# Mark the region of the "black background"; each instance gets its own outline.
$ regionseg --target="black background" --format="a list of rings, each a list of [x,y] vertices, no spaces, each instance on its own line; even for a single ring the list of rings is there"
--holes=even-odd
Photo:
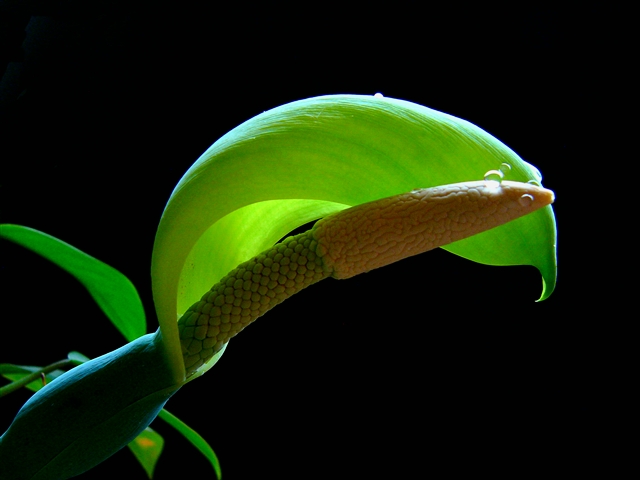
[[[374,478],[481,473],[521,476],[526,473],[591,471],[606,464],[603,452],[608,440],[599,433],[610,421],[602,403],[614,388],[608,322],[620,314],[617,287],[597,258],[586,263],[585,255],[603,247],[582,181],[597,181],[603,153],[596,122],[609,97],[597,73],[612,66],[606,31],[612,21],[599,2],[525,4],[518,7],[454,4],[450,7],[411,3],[355,8],[324,4],[205,7],[203,2],[181,2],[162,7],[150,2],[4,2],[2,8],[4,71],[0,92],[2,111],[0,222],[26,225],[54,235],[119,269],[135,283],[147,308],[149,332],[157,327],[151,300],[149,266],[155,230],[167,198],[184,172],[215,139],[256,114],[290,101],[330,93],[382,94],[419,103],[467,119],[493,134],[542,171],[545,186],[555,191],[558,229],[558,287],[550,299],[540,303],[541,277],[533,267],[491,267],[475,264],[439,250],[342,282],[327,280],[291,298],[234,340],[218,365],[203,378],[184,387],[166,407],[200,432],[219,455],[225,480],[253,478]],[[72,349],[94,357],[118,347],[124,342],[74,279],[30,253],[4,240],[0,245],[2,277],[0,362],[43,365],[64,357]],[[167,439],[155,479],[173,478],[176,466],[184,475],[214,478],[207,462],[159,419],[151,425]],[[144,479],[144,474],[126,448],[81,478],[92,479],[112,474]],[[0,400],[0,432],[5,429],[28,394],[20,392]]]

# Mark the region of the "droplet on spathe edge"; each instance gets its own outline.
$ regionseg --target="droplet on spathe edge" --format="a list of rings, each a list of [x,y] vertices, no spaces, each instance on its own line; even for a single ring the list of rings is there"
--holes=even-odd
[[[512,168],[510,164],[506,163],[502,163],[499,168],[499,171],[503,173],[503,175],[505,175],[510,172]]]
[[[519,198],[519,202],[521,206],[526,207],[530,206],[533,202],[534,201],[534,197],[530,194],[524,194]]]
[[[541,186],[540,182],[539,182],[536,180],[530,180],[528,181],[527,182],[527,183],[532,185],[540,187]]]
[[[499,170],[488,170],[484,175],[484,180],[487,182],[495,182],[500,185],[504,176],[503,172]]]
[[[374,97],[377,98],[384,98],[384,95],[382,93],[378,92],[374,94]]]

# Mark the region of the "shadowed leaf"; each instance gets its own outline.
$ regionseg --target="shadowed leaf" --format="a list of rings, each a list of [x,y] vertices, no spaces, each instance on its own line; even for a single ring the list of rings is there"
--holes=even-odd
[[[162,452],[164,444],[164,439],[155,431],[148,427],[132,441],[127,445],[146,472],[149,479],[153,479],[154,470],[158,460]]]

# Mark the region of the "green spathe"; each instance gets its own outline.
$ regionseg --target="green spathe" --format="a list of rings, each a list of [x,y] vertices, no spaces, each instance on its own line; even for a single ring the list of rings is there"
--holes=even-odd
[[[109,353],[81,365],[65,373],[32,396],[20,410],[10,427],[0,439],[0,477],[4,480],[22,479],[43,480],[57,480],[81,474],[98,464],[125,446],[150,424],[168,400],[181,386],[174,384],[171,370],[167,368],[159,334],[147,334]]]
[[[172,193],[159,224],[152,255],[152,288],[158,320],[167,340],[175,343],[169,347],[177,366],[180,353],[176,319],[208,289],[237,265],[268,248],[287,233],[303,224],[348,207],[421,188],[482,179],[487,172],[507,163],[510,167],[506,180],[541,183],[540,172],[495,137],[468,121],[404,100],[361,95],[328,95],[301,100],[280,106],[253,117],[221,137],[187,171]],[[556,278],[556,231],[553,209],[548,207],[489,231],[442,247],[473,261],[494,265],[533,265],[542,273],[543,282],[542,301],[552,293]],[[176,379],[184,374],[177,368]]]

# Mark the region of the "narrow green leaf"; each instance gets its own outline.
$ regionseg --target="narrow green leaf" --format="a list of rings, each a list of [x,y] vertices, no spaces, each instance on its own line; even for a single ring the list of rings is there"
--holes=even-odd
[[[200,451],[210,462],[219,480],[221,479],[221,468],[217,457],[214,451],[200,435],[175,416],[165,409],[160,411],[158,416],[164,420],[176,429]]]
[[[163,437],[148,426],[144,431],[137,436],[133,441],[128,444],[128,447],[144,469],[149,479],[153,478],[155,467],[164,447],[164,441]]]
[[[117,270],[72,246],[50,235],[28,227],[10,224],[2,224],[0,228],[0,237],[11,241],[31,250],[49,260],[68,272],[83,284],[106,315],[129,342],[146,333],[146,321],[143,305],[135,288],[128,278]]]
[[[24,373],[32,373],[34,368],[40,368],[38,367],[26,366],[4,363],[0,364],[0,374],[5,375],[3,374]]]

